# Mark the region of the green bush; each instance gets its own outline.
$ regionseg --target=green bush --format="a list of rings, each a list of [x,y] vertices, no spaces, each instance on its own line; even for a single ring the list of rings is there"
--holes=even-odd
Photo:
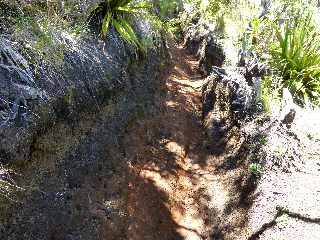
[[[210,15],[215,16],[224,6],[224,8],[228,8],[231,7],[234,2],[233,0],[211,0],[207,2],[209,3],[208,4],[206,9],[205,9]]]
[[[320,36],[314,24],[312,14],[310,12],[298,14],[297,17],[286,19],[281,25],[277,23],[272,23],[275,35],[275,41],[270,46],[271,61],[270,62],[272,67],[277,70],[283,79],[283,85],[290,89],[294,96],[299,102],[310,101],[318,103],[320,95]]]
[[[167,20],[173,18],[179,11],[180,10],[183,3],[182,0],[158,0],[159,8],[160,12],[160,16],[162,20]]]
[[[129,16],[139,12],[141,9],[146,8],[146,4],[139,4],[133,5],[133,0],[105,0],[97,5],[91,12],[89,17],[89,21],[92,21],[92,19],[96,19],[97,17],[102,16],[101,26],[101,30],[100,32],[102,37],[106,37],[107,34],[111,25],[113,26],[115,30],[119,33],[122,38],[129,43],[140,49],[144,49],[134,30],[129,22],[128,18]]]
[[[165,22],[164,25],[164,30],[168,33],[170,33],[173,38],[177,41],[182,41],[183,37],[183,31],[179,19],[175,18]]]
[[[223,8],[228,8],[232,6],[236,3],[236,0],[184,0],[184,2],[193,6],[193,8],[198,10],[201,11],[203,16],[201,17],[207,17],[214,16]]]
[[[266,62],[270,67],[270,75],[265,78],[263,85],[263,101],[268,100],[272,105],[272,100],[278,101],[284,87],[288,88],[294,97],[295,101],[301,105],[310,102],[316,105],[319,104],[320,92],[320,36],[314,16],[314,4],[305,5],[302,1],[290,0],[285,1],[275,1],[274,6],[269,13],[262,18],[254,18],[250,25],[250,29],[245,32],[243,40],[245,50],[254,51],[261,60]]]
[[[283,88],[282,79],[280,76],[265,76],[262,83],[262,92],[261,99],[263,106],[264,110],[268,113],[275,113],[279,111],[281,106],[281,93]]]

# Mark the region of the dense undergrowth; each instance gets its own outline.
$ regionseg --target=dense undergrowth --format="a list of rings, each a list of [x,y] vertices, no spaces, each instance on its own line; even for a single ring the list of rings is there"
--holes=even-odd
[[[191,24],[195,17],[212,25],[218,37],[231,39],[236,48],[240,49],[240,54],[243,54],[252,61],[263,63],[268,71],[263,78],[261,102],[262,100],[266,111],[271,111],[272,106],[277,106],[281,103],[282,92],[284,88],[288,88],[293,96],[296,103],[302,106],[318,106],[320,94],[320,60],[319,29],[318,25],[319,21],[319,15],[316,1],[294,0],[256,1],[235,0],[217,1],[200,1],[184,1],[185,11],[180,14],[178,20],[170,21],[175,24],[172,30],[177,32],[178,28],[176,23],[179,22],[182,29],[186,26]]]
[[[132,4],[133,0],[123,0],[125,1],[117,0],[108,0],[100,3],[92,10],[89,17],[90,21],[95,20],[100,14],[102,18],[101,23],[101,36],[105,38],[108,33],[108,31],[111,24],[121,36],[125,40],[130,44],[134,45],[137,48],[143,49],[142,45],[129,22],[125,17],[127,15],[131,15],[139,12],[139,10],[147,8],[146,4],[142,3],[134,5]]]
[[[297,103],[301,105],[308,103],[315,105],[319,104],[320,88],[320,75],[319,30],[317,26],[317,11],[315,2],[302,0],[270,1],[263,1],[262,5],[254,1],[240,0],[207,1],[201,0],[192,1],[188,0],[112,0],[80,2],[70,1],[40,1],[36,0],[28,1],[12,1],[2,0],[0,4],[0,27],[3,32],[11,32],[15,39],[25,44],[24,50],[31,52],[31,59],[43,58],[57,66],[63,61],[63,55],[64,43],[54,36],[57,31],[62,31],[74,37],[88,36],[92,25],[100,25],[97,35],[105,39],[110,28],[114,28],[127,43],[144,52],[148,47],[148,39],[139,39],[134,30],[134,19],[145,18],[152,22],[153,26],[157,29],[170,34],[178,40],[182,39],[183,29],[190,24],[196,18],[214,25],[218,36],[232,38],[235,45],[248,55],[254,55],[256,59],[266,64],[270,70],[264,78],[262,99],[266,108],[274,103],[278,102],[284,87],[289,88]],[[24,40],[27,34],[28,40]]]
[[[140,18],[152,24],[153,30],[162,34],[171,34],[176,31],[172,29],[171,21],[176,16],[182,7],[182,1],[152,0],[105,0],[97,1],[93,0],[81,1],[68,0],[50,1],[40,1],[36,0],[24,1],[15,1],[4,0],[0,2],[0,28],[4,34],[10,35],[13,40],[18,42],[20,46],[20,50],[24,52],[35,65],[40,62],[44,61],[59,68],[63,62],[64,57],[64,53],[66,46],[61,36],[66,37],[75,41],[81,38],[99,38],[102,40],[106,40],[111,29],[118,33],[123,40],[137,51],[145,53],[151,48],[153,48],[152,39],[145,39],[136,33],[136,25]]]
[[[247,42],[246,46],[259,60],[267,65],[269,69],[268,74],[264,77],[263,90],[263,99],[266,109],[270,110],[270,105],[279,104],[283,88],[288,88],[293,96],[297,104],[302,105],[316,106],[319,104],[320,88],[320,60],[319,29],[317,25],[318,14],[316,4],[312,2],[300,1],[277,1],[262,18],[253,18],[250,29],[245,33]]]

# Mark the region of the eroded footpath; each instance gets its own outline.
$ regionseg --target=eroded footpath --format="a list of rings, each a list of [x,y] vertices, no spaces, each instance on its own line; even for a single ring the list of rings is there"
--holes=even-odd
[[[188,240],[213,239],[246,239],[247,233],[247,211],[251,204],[249,197],[251,191],[248,177],[247,165],[240,162],[245,153],[244,139],[240,134],[231,138],[227,144],[233,145],[218,154],[213,154],[209,149],[207,138],[204,133],[201,121],[201,88],[204,80],[198,72],[196,59],[186,53],[182,47],[176,46],[171,48],[172,59],[174,66],[166,77],[167,96],[163,102],[161,114],[155,117],[148,118],[129,129],[129,135],[125,138],[126,154],[129,167],[127,202],[128,217],[127,238],[132,240],[149,239],[184,239]]]

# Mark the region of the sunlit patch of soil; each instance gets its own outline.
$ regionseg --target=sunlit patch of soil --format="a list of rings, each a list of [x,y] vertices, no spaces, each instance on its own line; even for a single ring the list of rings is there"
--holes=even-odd
[[[218,170],[220,166],[239,151],[242,139],[238,137],[233,138],[233,145],[238,146],[235,150],[216,157],[209,154],[206,148],[206,137],[203,132],[201,120],[201,88],[203,81],[197,70],[197,60],[185,53],[184,49],[177,47],[173,47],[172,52],[174,66],[166,81],[167,87],[167,96],[162,105],[161,114],[146,119],[129,129],[129,135],[125,137],[126,154],[129,166],[129,185],[127,205],[129,217],[127,239],[137,240],[144,239],[167,239],[174,240],[185,239],[190,240],[213,239],[241,239],[234,237],[245,232],[246,222],[246,212],[243,207],[239,207],[240,203],[240,188],[242,183],[246,178],[245,171],[242,167],[225,170]]]

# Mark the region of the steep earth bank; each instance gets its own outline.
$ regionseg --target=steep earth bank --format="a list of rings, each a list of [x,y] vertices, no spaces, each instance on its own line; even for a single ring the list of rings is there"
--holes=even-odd
[[[118,223],[127,215],[111,204],[118,199],[126,199],[126,189],[121,187],[121,183],[126,183],[126,174],[125,146],[121,144],[127,128],[143,116],[158,114],[157,102],[163,92],[162,72],[166,69],[167,50],[161,36],[156,34],[147,23],[138,23],[136,27],[140,36],[154,39],[152,47],[144,57],[137,55],[133,49],[127,47],[114,31],[105,42],[91,39],[83,39],[78,41],[62,34],[57,36],[67,47],[62,51],[64,60],[57,65],[42,63],[37,68],[31,63],[23,50],[7,39],[1,37],[0,88],[1,97],[0,106],[0,178],[1,182],[0,227],[0,239],[33,239],[122,239],[125,226]],[[111,228],[113,235],[108,235]]]
[[[209,31],[193,44],[186,42],[187,50],[174,44],[170,47],[173,65],[166,68],[164,58],[168,57],[165,46],[160,36],[154,36],[145,25],[140,25],[140,35],[155,38],[154,47],[143,60],[131,49],[124,46],[122,42],[113,32],[106,43],[86,40],[77,43],[65,36],[60,36],[68,47],[64,52],[63,65],[43,66],[36,71],[24,56],[18,53],[10,41],[3,39],[1,43],[1,93],[3,98],[1,108],[2,115],[0,156],[3,167],[1,171],[1,181],[9,188],[3,188],[4,197],[1,206],[1,237],[8,240],[19,239],[197,239],[233,239],[246,235],[247,211],[251,204],[250,193],[253,189],[252,181],[247,174],[246,154],[247,150],[245,135],[240,132],[240,121],[252,102],[251,90],[241,72],[234,74],[219,68],[223,65],[225,58],[223,48]],[[194,55],[190,56],[190,47]],[[212,72],[212,66],[218,67]]]

